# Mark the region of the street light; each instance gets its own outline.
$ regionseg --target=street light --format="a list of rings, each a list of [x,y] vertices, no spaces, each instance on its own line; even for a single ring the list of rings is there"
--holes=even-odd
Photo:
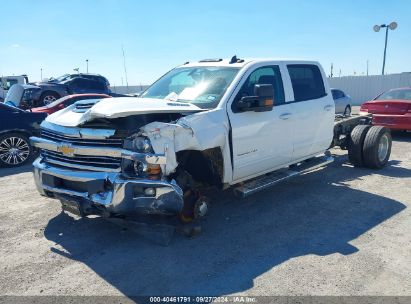
[[[87,58],[86,61],[86,70],[88,74],[88,64],[89,60]]]
[[[379,32],[381,28],[386,28],[385,42],[384,53],[382,71],[382,75],[384,75],[385,68],[386,54],[387,45],[388,35],[388,29],[394,30],[397,28],[398,24],[396,22],[392,22],[388,25],[384,24],[380,25],[376,25],[372,28],[375,32]]]

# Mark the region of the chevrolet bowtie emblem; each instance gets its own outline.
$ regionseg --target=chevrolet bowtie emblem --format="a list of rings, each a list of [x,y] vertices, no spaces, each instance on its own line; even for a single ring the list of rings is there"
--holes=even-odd
[[[74,150],[76,150],[69,145],[61,145],[57,147],[57,151],[63,154],[64,155],[69,156],[73,156],[74,154]]]

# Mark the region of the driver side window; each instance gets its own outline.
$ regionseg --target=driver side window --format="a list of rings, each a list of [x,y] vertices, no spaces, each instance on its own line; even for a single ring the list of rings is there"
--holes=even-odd
[[[232,108],[233,112],[238,112],[236,105],[241,98],[247,96],[254,96],[254,86],[257,84],[269,84],[273,85],[274,91],[274,106],[283,105],[285,101],[283,85],[280,71],[279,66],[267,66],[258,68],[251,73],[246,80],[242,86],[240,90],[234,100]]]

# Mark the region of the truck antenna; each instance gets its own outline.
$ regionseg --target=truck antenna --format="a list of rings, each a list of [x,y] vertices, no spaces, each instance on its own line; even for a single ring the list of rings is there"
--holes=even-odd
[[[237,60],[238,60],[236,55],[234,55],[231,59],[229,63],[232,64],[237,62]]]

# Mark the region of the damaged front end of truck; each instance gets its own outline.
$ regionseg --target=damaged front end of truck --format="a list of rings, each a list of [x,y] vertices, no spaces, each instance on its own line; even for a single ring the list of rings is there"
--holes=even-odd
[[[43,195],[56,198],[61,201],[63,209],[81,216],[95,215],[126,218],[142,215],[178,215],[184,220],[190,220],[206,213],[207,205],[201,189],[211,186],[223,186],[225,176],[224,157],[229,156],[227,130],[222,130],[222,119],[218,117],[223,112],[215,111],[209,115],[204,115],[206,111],[191,104],[144,98],[120,98],[95,102],[79,102],[51,116],[41,124],[41,137],[31,137],[32,144],[40,150],[40,154],[33,164],[35,181],[38,191]]]

